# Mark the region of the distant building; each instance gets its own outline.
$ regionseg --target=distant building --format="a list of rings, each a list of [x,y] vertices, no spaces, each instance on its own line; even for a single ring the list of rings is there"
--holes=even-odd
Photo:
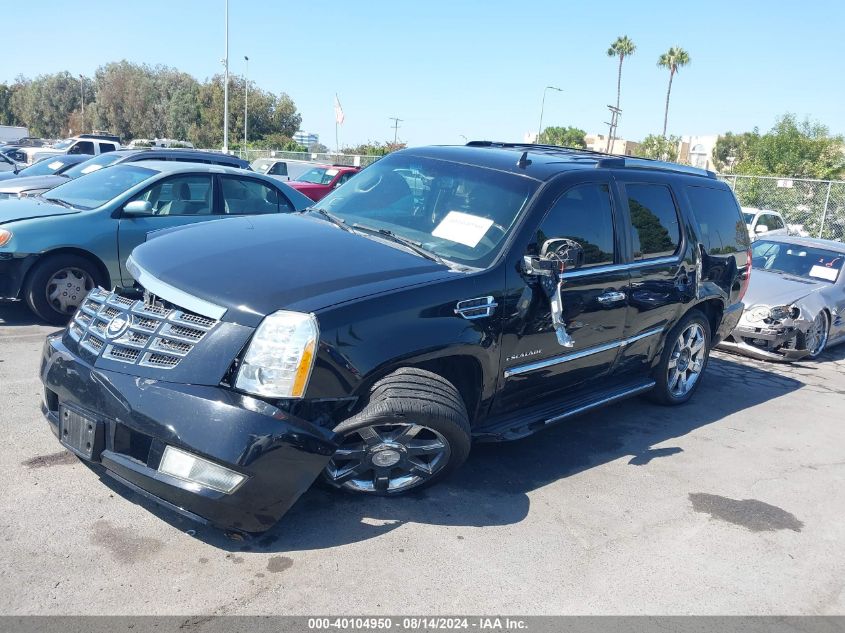
[[[699,136],[683,136],[678,149],[678,162],[701,168],[715,171],[716,169],[713,158],[713,154],[719,135],[703,135]]]
[[[295,133],[292,139],[299,144],[307,148],[315,144],[319,144],[319,135],[315,133],[311,133],[300,130]]]
[[[618,138],[614,138],[608,153],[619,155],[634,155],[640,143]],[[584,139],[588,150],[603,152],[607,151],[607,135],[599,134],[587,134]]]

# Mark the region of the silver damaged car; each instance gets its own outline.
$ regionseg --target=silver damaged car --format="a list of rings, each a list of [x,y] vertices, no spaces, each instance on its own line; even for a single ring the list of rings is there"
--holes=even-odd
[[[752,244],[752,273],[749,287],[744,299],[746,308],[741,319],[731,335],[719,347],[760,359],[778,361],[791,361],[803,358],[816,358],[828,347],[845,340],[845,275],[841,273],[845,259],[845,244],[827,240],[789,236],[773,236],[760,238]]]

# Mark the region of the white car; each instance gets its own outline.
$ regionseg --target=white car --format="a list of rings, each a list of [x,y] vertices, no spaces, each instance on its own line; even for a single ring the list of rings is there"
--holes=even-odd
[[[121,148],[120,144],[114,141],[95,138],[74,137],[59,142],[50,147],[26,147],[20,148],[19,152],[25,155],[27,164],[32,164],[46,157],[65,154],[75,154],[96,155],[117,150]]]
[[[778,212],[771,210],[748,207],[742,207],[742,212],[750,240],[753,241],[763,235],[769,236],[776,235],[780,235],[787,236],[791,234],[787,224],[784,219]]]

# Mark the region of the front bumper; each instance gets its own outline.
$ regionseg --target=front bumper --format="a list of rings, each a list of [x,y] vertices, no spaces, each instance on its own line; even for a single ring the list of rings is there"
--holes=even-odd
[[[166,506],[192,518],[206,521],[221,528],[250,532],[264,532],[276,522],[320,474],[338,446],[339,437],[331,431],[291,415],[263,401],[216,387],[170,383],[94,368],[73,355],[63,344],[60,335],[47,337],[41,361],[41,377],[46,392],[42,408],[54,434],[59,437],[59,406],[70,408],[95,420],[102,425],[102,445],[91,461],[100,463],[108,474]],[[246,480],[230,494],[224,493],[157,472],[164,448],[170,444],[247,476]]]
[[[798,348],[799,330],[796,326],[771,325],[753,326],[744,323],[737,326],[733,331],[730,336],[720,343],[720,348],[763,360],[786,362],[798,360],[808,355],[808,350]],[[757,341],[752,345],[748,340]]]
[[[37,255],[19,255],[15,253],[0,253],[0,301],[18,301],[21,297],[21,289],[26,275],[36,261]]]

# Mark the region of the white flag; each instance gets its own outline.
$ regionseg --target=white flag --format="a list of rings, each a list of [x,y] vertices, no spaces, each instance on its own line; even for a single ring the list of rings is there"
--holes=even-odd
[[[338,98],[335,94],[335,102],[334,106],[336,123],[340,125],[344,124],[345,116]]]

